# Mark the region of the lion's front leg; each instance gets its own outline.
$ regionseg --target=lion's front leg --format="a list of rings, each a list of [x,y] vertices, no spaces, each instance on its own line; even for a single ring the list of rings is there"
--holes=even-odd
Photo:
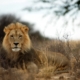
[[[39,71],[38,67],[35,63],[31,62],[28,62],[26,66],[27,66],[27,70],[29,74],[29,75],[27,80],[35,80],[36,75]]]
[[[26,62],[23,60],[21,61],[16,63],[16,67],[19,69],[27,70],[29,73],[38,73],[39,70],[37,65],[33,62]]]
[[[27,70],[30,74],[31,73],[35,74],[39,72],[38,66],[33,62],[28,62],[27,65]]]

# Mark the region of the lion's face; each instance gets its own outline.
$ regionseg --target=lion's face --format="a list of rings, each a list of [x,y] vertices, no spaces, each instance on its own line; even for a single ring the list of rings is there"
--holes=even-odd
[[[21,30],[11,30],[9,35],[8,38],[12,51],[20,51],[23,43],[24,43],[24,38],[25,40],[24,36],[25,37]]]
[[[26,26],[21,24],[21,23],[12,24],[14,23],[11,24],[8,26],[4,28],[5,36],[3,40],[3,46],[5,50],[10,51],[10,50],[14,52],[24,51],[28,51],[26,50],[30,49],[31,45],[29,36],[28,35],[28,27],[26,27]]]

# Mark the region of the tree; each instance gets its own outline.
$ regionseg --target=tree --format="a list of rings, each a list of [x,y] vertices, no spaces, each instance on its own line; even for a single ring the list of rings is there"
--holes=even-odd
[[[43,17],[43,18],[51,14],[55,15],[57,18],[57,19],[61,16],[62,16],[66,17],[64,16],[69,15],[72,19],[74,23],[75,18],[79,15],[80,11],[80,0],[31,0],[31,3],[33,3],[29,6],[28,6],[22,10],[35,11],[45,10],[48,12],[44,14]],[[52,21],[51,18],[50,21]]]

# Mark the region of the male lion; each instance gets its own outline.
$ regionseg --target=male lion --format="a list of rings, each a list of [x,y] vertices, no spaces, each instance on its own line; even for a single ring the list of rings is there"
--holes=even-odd
[[[68,66],[69,68],[69,60],[63,55],[61,53],[47,52],[47,54],[46,54],[43,52],[36,50],[32,47],[32,44],[28,34],[28,29],[29,31],[28,27],[22,24],[17,22],[18,23],[12,23],[6,27],[4,28],[5,36],[3,39],[2,46],[3,47],[0,56],[1,54],[1,60],[2,58],[1,65],[1,66],[5,68],[12,67],[23,68],[23,69],[27,68],[29,72],[35,72],[34,69],[37,68],[41,68],[45,66],[46,66],[45,68],[50,65],[51,66],[53,66],[49,68],[54,70],[52,71],[58,71],[63,70],[63,72],[65,72],[67,68]]]
[[[40,67],[48,63],[45,61],[47,60],[44,54],[44,53],[41,52],[32,48],[31,40],[30,39],[28,33],[28,29],[29,31],[28,27],[22,24],[17,22],[18,23],[12,23],[6,27],[4,29],[5,35],[3,39],[2,46],[3,47],[0,55],[1,55],[3,59],[2,61],[5,61],[1,63],[2,67],[6,68],[7,65],[7,69],[9,67],[16,67],[14,66],[24,68],[30,68],[27,66],[32,66],[33,63],[34,67],[36,64],[39,68]]]

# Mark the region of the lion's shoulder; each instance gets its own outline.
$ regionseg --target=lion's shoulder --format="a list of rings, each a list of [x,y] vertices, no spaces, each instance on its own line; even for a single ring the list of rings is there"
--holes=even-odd
[[[45,54],[43,52],[33,48],[32,47],[29,51],[25,52],[23,53],[25,54],[21,53],[20,53],[18,58],[16,62],[20,63],[21,65],[21,62],[25,62],[27,65],[29,62],[33,62],[39,67],[41,67],[47,65],[47,58]]]

